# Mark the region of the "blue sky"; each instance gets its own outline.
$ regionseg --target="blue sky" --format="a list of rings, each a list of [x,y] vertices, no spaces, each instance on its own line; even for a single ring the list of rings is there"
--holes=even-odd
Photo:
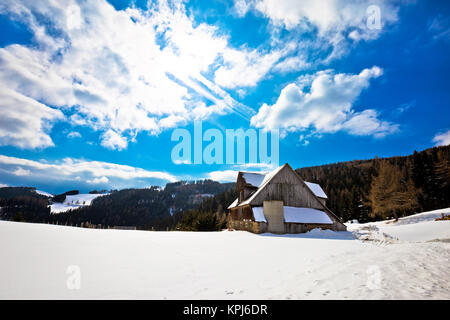
[[[187,1],[56,1],[0,1],[0,111],[0,185],[26,185],[53,192],[74,188],[85,190],[163,185],[168,181],[210,178],[230,182],[239,170],[270,170],[272,166],[255,163],[240,165],[174,164],[170,154],[176,143],[171,141],[172,132],[178,128],[186,128],[193,134],[193,121],[202,121],[204,130],[214,127],[224,133],[226,129],[278,129],[280,133],[279,150],[280,164],[287,162],[294,168],[358,159],[410,154],[414,151],[450,143],[450,93],[449,86],[450,4],[446,1],[291,1],[285,0]]]

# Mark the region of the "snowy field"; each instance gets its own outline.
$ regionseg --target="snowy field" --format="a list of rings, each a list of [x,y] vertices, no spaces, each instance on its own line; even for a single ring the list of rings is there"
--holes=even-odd
[[[259,235],[238,231],[193,233],[185,232],[161,232],[85,229],[70,227],[0,221],[0,299],[300,299],[450,299],[450,221],[433,221],[443,212],[450,213],[450,208],[407,217],[395,223],[350,224],[348,232],[338,232],[314,230],[306,234],[280,236],[269,234]]]
[[[89,206],[94,199],[101,196],[108,195],[106,194],[78,194],[76,195],[67,195],[63,203],[58,203],[56,202],[51,205],[51,213],[56,214],[67,211],[72,209],[76,209],[85,206]]]

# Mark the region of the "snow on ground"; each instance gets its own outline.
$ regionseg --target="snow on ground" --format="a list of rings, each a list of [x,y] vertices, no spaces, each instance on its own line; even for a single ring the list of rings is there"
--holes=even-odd
[[[229,299],[450,299],[450,250],[449,235],[440,232],[441,224],[449,228],[448,221],[431,221],[432,212],[400,220],[397,226],[383,223],[352,225],[347,232],[313,230],[307,234],[292,235],[254,234],[242,231],[204,232],[163,232],[87,229],[49,225],[0,221],[0,299]],[[404,240],[407,232],[416,233],[423,224],[432,235],[426,237],[435,239],[443,235],[440,241],[422,241],[409,235],[414,241],[398,240],[379,231],[394,233],[402,228],[413,225],[417,228],[404,231]],[[79,269],[80,289],[72,289],[76,275]]]
[[[47,197],[51,197],[49,198],[53,197],[53,195],[44,191],[39,190],[35,190],[36,193]]]
[[[103,196],[107,194],[78,194],[76,195],[67,195],[65,201],[62,203],[58,203],[56,202],[51,205],[51,213],[55,214],[67,211],[72,209],[76,209],[83,206],[87,206],[91,205],[92,200],[100,196]]]
[[[446,208],[417,214],[401,218],[396,222],[393,220],[362,224],[346,224],[349,231],[358,232],[370,231],[364,233],[370,233],[370,237],[375,237],[379,239],[383,238],[383,234],[388,236],[392,240],[417,241],[429,241],[437,239],[450,239],[450,221],[435,221],[435,219],[441,217],[443,213],[446,215],[450,214],[450,208]]]

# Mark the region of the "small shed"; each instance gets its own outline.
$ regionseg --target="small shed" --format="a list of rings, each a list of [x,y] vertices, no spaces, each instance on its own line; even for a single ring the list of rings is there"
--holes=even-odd
[[[237,179],[236,186],[238,197],[228,208],[230,212],[228,223],[230,228],[258,233],[270,232],[275,233],[303,233],[315,228],[329,229],[337,231],[345,231],[346,227],[336,215],[326,206],[327,196],[318,183],[305,182],[287,163],[268,173],[248,172],[239,172]]]

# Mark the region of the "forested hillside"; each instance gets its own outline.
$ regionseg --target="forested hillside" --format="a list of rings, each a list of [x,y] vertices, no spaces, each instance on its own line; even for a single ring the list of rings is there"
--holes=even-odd
[[[344,220],[356,219],[363,222],[375,219],[399,216],[410,213],[450,207],[450,146],[432,148],[404,157],[394,157],[385,159],[359,160],[313,167],[301,168],[296,170],[304,180],[319,183],[328,196],[327,206]]]
[[[64,200],[64,193],[51,199],[36,193],[34,188],[0,188],[0,218],[6,220],[52,223],[72,225],[93,225],[97,227],[120,226],[135,226],[140,229],[155,230],[187,230],[191,231],[220,230],[226,226],[227,207],[237,196],[233,183],[223,184],[209,180],[186,182],[168,183],[165,188],[157,187],[138,189],[111,190],[109,195],[99,197],[93,200],[91,205],[57,214],[51,214],[48,205],[51,201]],[[450,146],[433,148],[404,157],[395,157],[384,159],[360,160],[298,169],[296,170],[304,180],[320,184],[328,196],[327,206],[345,221],[356,219],[360,222],[364,222],[406,215],[417,212],[450,207]]]
[[[327,206],[345,221],[356,219],[361,222],[371,221],[407,215],[417,212],[450,207],[450,146],[433,148],[404,157],[395,157],[384,159],[358,160],[314,167],[302,168],[296,170],[304,180],[319,183],[328,196]],[[217,230],[224,227],[224,219],[223,210],[238,196],[234,190],[229,190],[204,202],[195,209],[182,213],[182,217],[175,227],[180,230]]]
[[[165,188],[157,187],[138,189],[111,190],[109,194],[92,200],[92,205],[56,214],[52,214],[48,205],[53,202],[63,202],[66,194],[77,194],[77,190],[65,192],[50,199],[35,192],[35,188],[21,187],[14,187],[0,188],[0,219],[9,220],[33,222],[53,223],[78,226],[87,224],[98,227],[135,226],[140,229],[173,230],[181,219],[184,212],[203,205],[203,200],[211,204],[208,208],[218,208],[215,204],[221,197],[213,198],[218,194],[234,188],[234,183],[221,183],[210,180],[201,180],[197,181],[183,181],[167,184]]]

